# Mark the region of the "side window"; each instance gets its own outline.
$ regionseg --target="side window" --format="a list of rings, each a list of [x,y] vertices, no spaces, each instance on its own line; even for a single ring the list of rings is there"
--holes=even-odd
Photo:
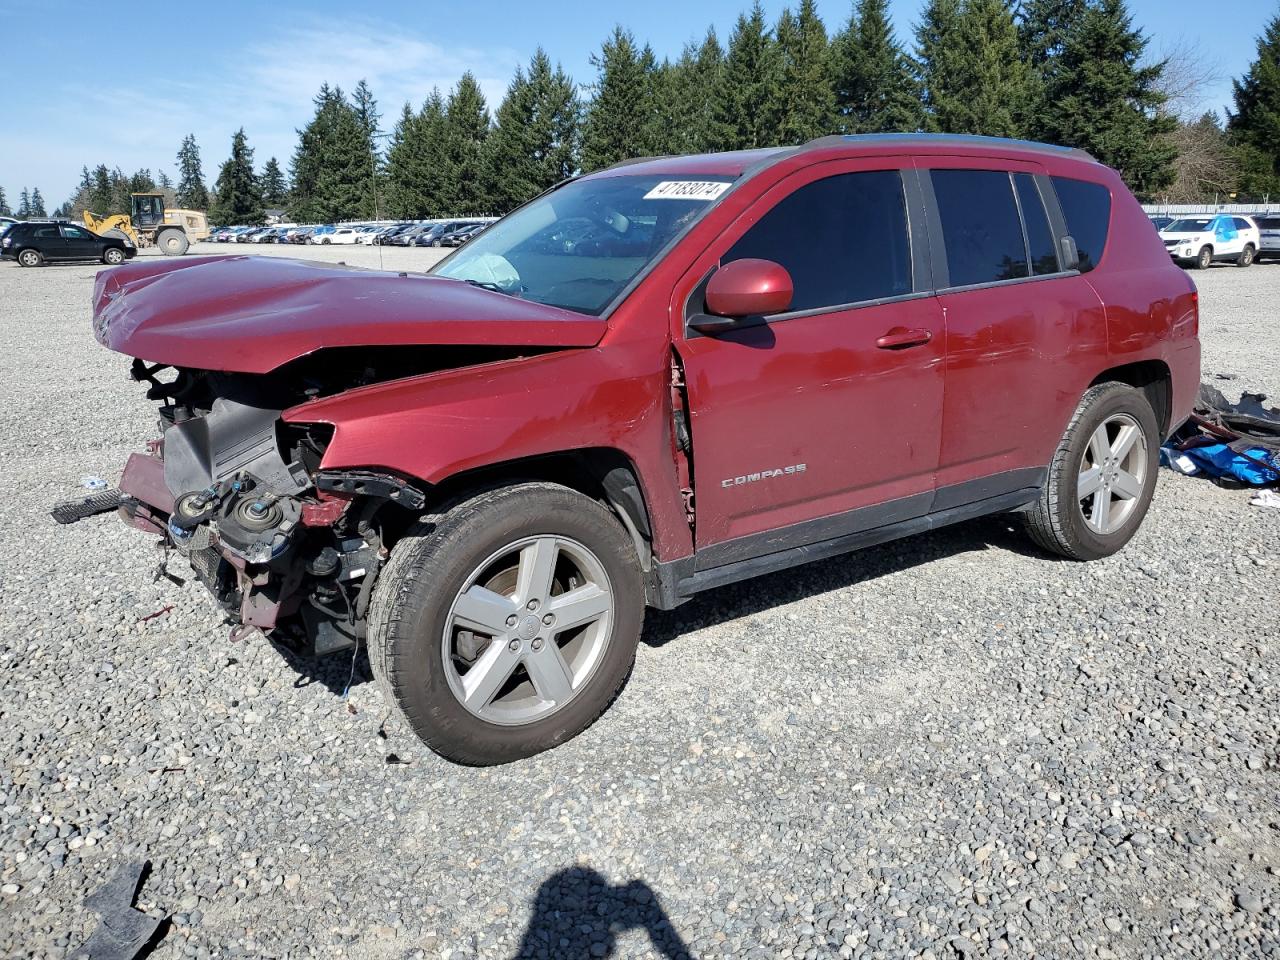
[[[931,170],[931,177],[942,227],[949,275],[949,285],[955,287],[1021,278],[1029,275],[1024,239],[1009,174],[1001,171],[955,170]]]
[[[779,202],[742,236],[722,259],[722,263],[753,257],[778,262],[791,274],[795,292],[790,310],[798,311],[868,301],[911,293],[913,289],[907,214],[901,175],[897,170],[839,174],[802,186]]]
[[[1055,274],[1059,269],[1054,240],[1040,193],[1033,177],[1029,174],[1018,173],[1013,176],[1025,227],[1033,275]]]
[[[1106,244],[1109,226],[1111,199],[1107,188],[1099,184],[1062,177],[1052,177],[1053,182],[1069,232],[1075,242],[1080,258],[1079,271],[1086,272],[1092,270],[1099,262]]]
[[[34,231],[34,236],[43,239],[52,239],[59,238],[59,233],[56,226],[40,227]]]
[[[1236,217],[1234,221],[1237,230],[1246,230],[1250,229],[1250,224],[1242,218]]]
[[[87,239],[88,235],[85,231],[73,226],[61,226],[63,236],[69,239]]]

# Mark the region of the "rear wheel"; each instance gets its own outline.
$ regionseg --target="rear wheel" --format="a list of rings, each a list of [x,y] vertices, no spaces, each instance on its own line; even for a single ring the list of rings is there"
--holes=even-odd
[[[1201,248],[1192,266],[1197,269],[1207,269],[1212,262],[1212,251],[1211,247],[1207,245]]]
[[[40,265],[43,261],[42,255],[37,251],[33,249],[24,249],[18,254],[17,259],[19,264],[24,267],[34,267]]]
[[[1252,244],[1247,244],[1238,256],[1236,263],[1237,267],[1248,267],[1254,262],[1255,256],[1255,249]]]
[[[1159,430],[1153,410],[1142,392],[1125,384],[1111,382],[1092,387],[1082,399],[1053,458],[1040,497],[1023,519],[1030,537],[1043,549],[1077,560],[1097,559],[1119,551],[1137,531],[1153,497],[1157,474],[1159,451]]]
[[[184,232],[177,230],[162,231],[157,240],[157,244],[165,255],[180,256],[186,253],[189,247],[189,242]]]
[[[124,255],[123,251],[116,247],[108,247],[103,251],[102,259],[105,264],[114,266],[122,263],[124,259]]]
[[[630,673],[643,620],[644,593],[634,545],[616,519],[601,504],[567,488],[548,483],[527,483],[486,492],[459,504],[399,543],[375,587],[368,628],[370,661],[386,692],[399,706],[411,728],[432,750],[453,761],[476,765],[503,763],[527,757],[565,742],[590,726],[616,697]]]

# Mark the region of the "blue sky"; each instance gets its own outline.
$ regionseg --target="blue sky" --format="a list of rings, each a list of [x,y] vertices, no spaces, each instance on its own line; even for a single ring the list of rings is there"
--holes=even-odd
[[[212,181],[236,128],[244,125],[259,166],[274,154],[286,168],[296,141],[295,129],[311,114],[311,98],[324,80],[349,90],[361,77],[368,78],[389,126],[406,98],[418,105],[435,84],[446,90],[466,68],[473,70],[494,106],[514,69],[540,44],[582,84],[594,79],[588,58],[617,22],[624,24],[662,55],[676,56],[685,42],[699,39],[710,23],[726,41],[736,15],[750,0],[647,0],[641,3],[528,2],[329,2],[325,0],[224,1],[210,5],[138,0],[122,7],[68,0],[0,0],[0,58],[8,82],[0,104],[0,184],[13,204],[22,186],[39,187],[50,208],[68,198],[83,165],[104,162],[130,172],[142,166],[174,173],[174,154],[184,134],[194,132],[201,147],[206,177]],[[1220,65],[1224,77],[1210,90],[1205,107],[1220,108],[1230,101],[1230,77],[1243,71],[1254,54],[1254,40],[1278,5],[1258,0],[1232,0],[1212,7],[1222,15],[1207,15],[1203,0],[1130,0],[1130,8],[1160,53],[1193,47],[1201,57]],[[890,0],[898,36],[906,38],[924,0]],[[852,0],[818,0],[819,11],[832,31],[847,20]],[[775,18],[787,2],[767,0],[765,8]]]

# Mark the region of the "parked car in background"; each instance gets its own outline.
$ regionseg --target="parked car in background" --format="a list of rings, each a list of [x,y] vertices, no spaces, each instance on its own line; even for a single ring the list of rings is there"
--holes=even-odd
[[[311,233],[308,242],[314,244],[321,244],[329,242],[329,240],[336,231],[336,227],[332,225],[322,225],[314,228]]]
[[[477,223],[458,229],[446,234],[439,240],[438,245],[444,247],[458,247],[468,242],[486,229],[489,224]]]
[[[21,222],[15,218],[7,216],[0,216],[0,237],[11,225]]]
[[[424,229],[415,236],[414,243],[418,246],[442,246],[441,240],[447,234],[462,228],[471,226],[480,221],[472,219],[454,219],[437,221],[424,226]]]
[[[1162,230],[1175,219],[1173,216],[1154,215],[1149,217],[1150,221],[1158,232]]]
[[[308,244],[316,228],[308,226],[306,227],[301,227],[289,232],[287,236],[288,242],[295,244]]]
[[[632,668],[647,605],[665,609],[728,584],[986,514],[1009,513],[1042,549],[1079,561],[1119,552],[1139,528],[1157,486],[1160,443],[1190,415],[1201,382],[1196,286],[1173,264],[1120,176],[1081,151],[994,138],[908,134],[824,138],[802,146],[631,162],[565,182],[509,215],[420,277],[274,259],[150,260],[98,275],[94,334],[143,369],[165,364],[166,380],[146,385],[163,436],[129,458],[116,501],[101,504],[184,554],[231,620],[317,652],[367,648],[372,669],[419,738],[442,755],[470,765],[509,762],[558,745],[588,728],[618,695]]]
[[[1280,257],[1280,215],[1272,214],[1262,214],[1250,217],[1259,229],[1259,243],[1257,251],[1257,259],[1260,260]]]
[[[389,245],[395,237],[416,229],[421,225],[412,222],[401,223],[396,225],[379,236],[375,239],[375,243],[382,245]]]
[[[0,237],[0,258],[16,260],[23,267],[34,267],[46,262],[82,260],[97,260],[110,265],[119,264],[137,255],[136,247],[129,239],[115,236],[100,236],[83,226],[63,221],[21,221],[10,225]]]
[[[411,225],[406,229],[392,234],[383,242],[387,245],[396,246],[414,246],[422,236],[432,229],[433,225],[429,223],[416,223]]]
[[[1247,217],[1230,214],[1187,216],[1173,221],[1158,233],[1173,260],[1196,269],[1207,269],[1213,261],[1230,261],[1241,267],[1249,267],[1253,262],[1259,248],[1260,237],[1258,227]]]
[[[344,245],[355,244],[360,234],[358,228],[352,227],[336,227],[332,233],[323,235],[320,242],[323,244],[329,244]]]

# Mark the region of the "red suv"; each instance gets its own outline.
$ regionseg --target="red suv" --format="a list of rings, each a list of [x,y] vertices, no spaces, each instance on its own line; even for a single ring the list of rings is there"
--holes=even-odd
[[[118,491],[59,509],[63,521],[118,506],[127,520],[181,553],[236,622],[322,654],[367,642],[374,670],[417,734],[441,755],[473,765],[510,761],[556,745],[585,729],[619,693],[633,662],[646,605],[668,609],[707,589],[987,513],[1017,512],[1040,547],[1079,560],[1118,551],[1138,528],[1154,492],[1160,442],[1189,412],[1199,383],[1198,299],[1116,173],[1076,150],[978,137],[889,135],[827,138],[800,147],[630,162],[562,184],[502,220],[422,276],[249,256],[151,261],[100,273],[95,292],[95,334],[104,345],[133,357],[132,373],[160,405],[162,435],[129,460]]]

